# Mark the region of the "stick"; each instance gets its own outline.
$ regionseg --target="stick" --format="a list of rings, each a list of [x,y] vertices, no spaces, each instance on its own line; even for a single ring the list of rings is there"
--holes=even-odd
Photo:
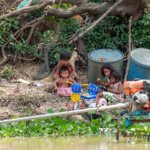
[[[29,34],[26,40],[29,44],[32,37],[34,31],[36,27],[39,23],[35,23],[35,25],[34,23],[30,30]]]
[[[70,111],[62,112],[58,112],[50,114],[46,114],[33,116],[20,118],[14,119],[10,119],[2,120],[1,119],[0,124],[5,123],[19,122],[24,121],[32,120],[37,119],[46,118],[60,116],[58,117],[63,116],[65,116],[79,114],[87,112],[96,111],[103,111],[115,109],[124,109],[128,107],[129,105],[129,103],[119,103],[115,105],[105,106],[103,106],[99,108],[90,108],[78,110]]]
[[[126,69],[124,80],[125,82],[127,79],[127,77],[129,69],[130,62],[131,50],[131,33],[132,19],[132,15],[129,20],[129,31],[128,38],[129,46],[129,50],[127,60],[128,58]]]

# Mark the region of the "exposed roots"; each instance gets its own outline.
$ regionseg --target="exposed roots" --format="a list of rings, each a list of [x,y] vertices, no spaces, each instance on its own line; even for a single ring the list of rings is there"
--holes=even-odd
[[[29,22],[25,25],[23,26],[13,34],[12,35],[14,41],[17,42],[17,41],[20,36],[24,31],[25,29],[30,28],[31,28],[26,40],[28,43],[29,43],[32,37],[34,31],[37,25],[41,23],[42,20],[43,22],[44,16],[42,16],[40,17],[35,19]],[[8,40],[2,47],[2,55],[3,59],[0,63],[0,65],[2,65],[8,61],[10,56],[11,57],[13,56],[8,54],[7,55],[6,48],[8,44],[9,44],[10,40]],[[31,61],[37,59],[35,58],[30,58],[32,59],[25,58],[18,56],[17,52],[14,53],[16,54],[12,57],[14,57],[13,59],[14,63],[17,59],[20,59],[26,61]]]

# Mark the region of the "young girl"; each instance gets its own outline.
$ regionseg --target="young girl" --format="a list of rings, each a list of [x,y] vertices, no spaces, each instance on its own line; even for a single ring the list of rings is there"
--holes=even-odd
[[[108,103],[110,103],[123,102],[124,100],[122,97],[123,90],[123,86],[121,80],[121,76],[117,71],[113,71],[110,76],[110,83],[108,87],[108,92],[101,92],[98,94],[96,100],[98,105],[98,101],[101,100],[98,98],[102,97],[106,99]]]
[[[101,69],[101,74],[103,77],[103,79],[98,78],[97,80],[98,84],[102,85],[103,86],[108,87],[110,84],[110,75],[115,69],[109,64],[104,64]]]
[[[66,66],[62,66],[59,71],[59,75],[60,77],[55,80],[54,85],[55,90],[57,90],[57,94],[61,96],[70,96],[71,92],[71,89],[68,84],[68,81],[75,82],[72,78],[69,77],[69,72],[67,67]]]
[[[54,80],[58,79],[59,77],[60,79],[60,73],[59,73],[62,66],[66,66],[68,69],[69,74],[71,78],[75,79],[77,76],[75,69],[70,62],[70,60],[71,54],[68,52],[61,52],[60,55],[60,62],[57,64],[56,69],[54,73]]]

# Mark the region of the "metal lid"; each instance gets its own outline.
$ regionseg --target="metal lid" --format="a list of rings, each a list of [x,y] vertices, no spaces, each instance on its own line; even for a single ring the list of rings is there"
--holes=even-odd
[[[97,62],[113,62],[118,61],[124,58],[122,57],[124,56],[123,53],[116,49],[100,49],[98,50],[93,51],[88,54],[89,59],[90,59]]]
[[[138,49],[134,49],[131,53],[131,58],[134,62],[138,64],[146,67],[150,67],[150,49],[140,48],[136,48]]]

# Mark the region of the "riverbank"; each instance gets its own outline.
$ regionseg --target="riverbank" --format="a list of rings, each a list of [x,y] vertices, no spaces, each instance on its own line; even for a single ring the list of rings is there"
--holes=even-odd
[[[36,73],[38,69],[40,64],[36,63],[32,63],[24,64],[26,63],[15,66],[10,66],[10,65],[0,69],[1,74],[4,73],[3,77],[5,77],[5,79],[0,78],[0,119],[3,119],[10,118],[13,116],[26,116],[36,114],[40,114],[47,113],[47,109],[52,109],[56,111],[66,108],[66,102],[68,102],[69,98],[60,97],[55,93],[53,91],[52,85],[53,83],[51,75],[41,80],[33,80],[32,78]],[[78,73],[81,78],[79,82],[86,83],[87,79],[86,78],[86,72],[83,72],[79,71]]]

